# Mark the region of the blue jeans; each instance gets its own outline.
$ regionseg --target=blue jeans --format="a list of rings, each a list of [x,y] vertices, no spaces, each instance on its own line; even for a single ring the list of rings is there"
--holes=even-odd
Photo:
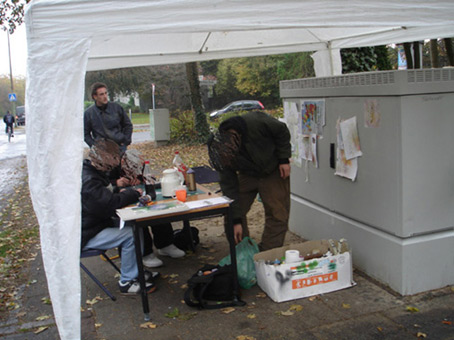
[[[120,281],[129,281],[138,278],[138,269],[135,251],[134,239],[132,227],[126,226],[122,229],[113,227],[104,229],[87,242],[83,250],[92,249],[97,249],[106,250],[118,247],[121,247],[121,270]]]

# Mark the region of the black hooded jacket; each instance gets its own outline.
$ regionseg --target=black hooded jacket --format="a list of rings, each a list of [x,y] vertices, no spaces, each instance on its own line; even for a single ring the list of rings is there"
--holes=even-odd
[[[137,202],[140,195],[138,191],[130,188],[119,192],[115,192],[106,173],[99,171],[91,165],[90,161],[85,160],[83,164],[81,197],[82,203],[82,234],[81,245],[82,249],[86,245],[88,241],[105,228],[112,227],[119,227],[119,219],[116,214],[116,210],[131,204]]]

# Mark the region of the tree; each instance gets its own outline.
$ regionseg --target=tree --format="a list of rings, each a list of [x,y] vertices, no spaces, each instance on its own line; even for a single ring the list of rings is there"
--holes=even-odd
[[[200,142],[204,142],[207,140],[209,133],[209,127],[206,116],[203,109],[202,101],[200,91],[200,87],[198,75],[198,68],[196,62],[190,62],[186,64],[186,69],[187,79],[189,84],[191,99],[192,107],[194,111],[194,127],[198,134]]]
[[[24,11],[24,6],[31,1],[29,0],[0,0],[0,26],[4,31],[8,30],[12,34],[18,26],[23,23]]]
[[[342,64],[342,69],[343,73],[353,73],[370,71],[381,70],[388,70],[392,68],[390,63],[389,63],[387,50],[385,46],[377,46],[375,47],[351,48],[341,50]]]

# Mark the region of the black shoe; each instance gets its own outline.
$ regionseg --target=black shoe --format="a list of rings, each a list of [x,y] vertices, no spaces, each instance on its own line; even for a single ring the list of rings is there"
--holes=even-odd
[[[141,292],[140,285],[138,281],[136,280],[132,280],[130,281],[125,282],[119,281],[119,283],[118,283],[121,294],[126,295],[133,295],[140,294]],[[146,289],[147,293],[150,293],[156,290],[156,287],[154,283],[150,282],[146,282]]]
[[[148,282],[155,282],[153,281],[160,277],[160,273],[158,272],[151,272],[146,270],[144,271],[145,281]]]

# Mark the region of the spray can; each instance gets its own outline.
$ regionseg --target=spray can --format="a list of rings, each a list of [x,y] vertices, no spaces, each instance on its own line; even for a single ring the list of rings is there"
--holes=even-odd
[[[196,187],[195,174],[194,170],[191,167],[186,173],[186,184],[189,191],[196,191]]]

